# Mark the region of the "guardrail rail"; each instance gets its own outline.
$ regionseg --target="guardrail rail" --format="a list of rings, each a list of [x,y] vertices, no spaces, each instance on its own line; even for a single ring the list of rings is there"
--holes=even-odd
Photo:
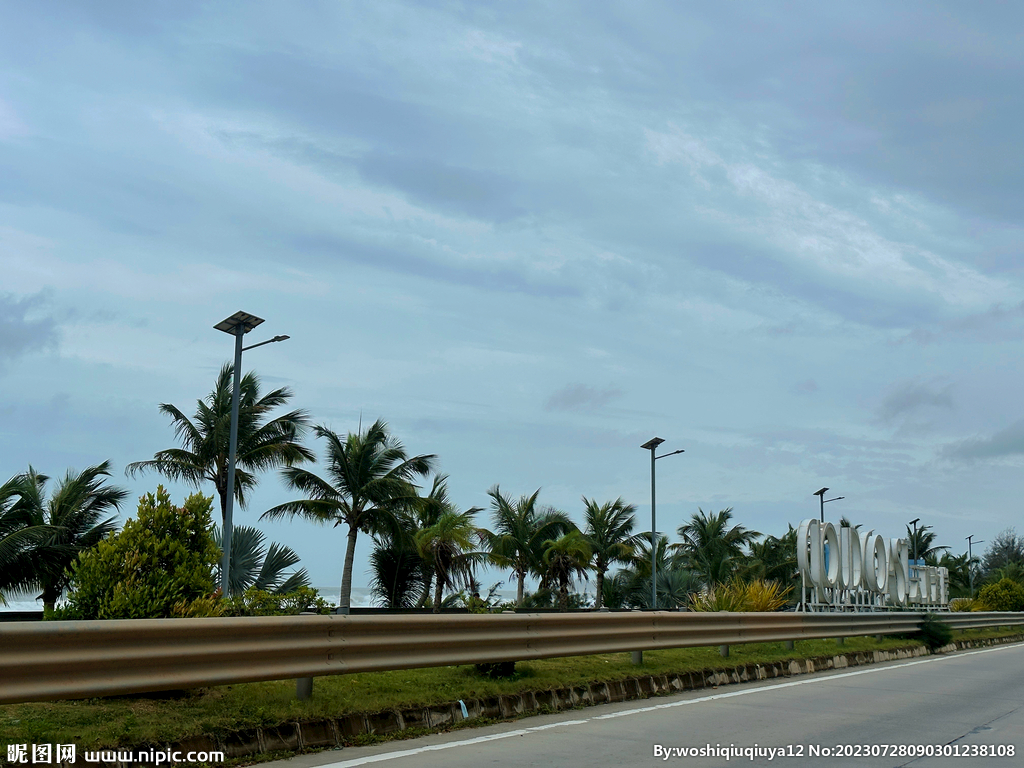
[[[226,684],[411,668],[523,660],[603,653],[883,634],[914,633],[925,614],[913,612],[869,613],[686,613],[657,611],[616,613],[323,616],[30,622],[0,623],[0,704],[115,695]],[[990,613],[940,614],[939,618],[956,629],[1024,625],[1024,613]]]

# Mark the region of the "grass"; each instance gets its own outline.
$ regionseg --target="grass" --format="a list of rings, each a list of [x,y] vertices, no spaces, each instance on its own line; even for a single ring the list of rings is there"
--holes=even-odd
[[[472,666],[430,668],[316,678],[311,700],[296,701],[294,680],[233,685],[194,690],[178,696],[126,697],[0,706],[0,743],[75,743],[82,749],[176,742],[205,733],[224,734],[238,730],[302,720],[326,719],[347,714],[429,706],[453,701],[535,690],[539,691],[645,675],[686,672],[856,652],[920,646],[918,641],[893,637],[849,637],[841,647],[833,640],[798,641],[795,650],[786,650],[783,643],[732,645],[729,659],[721,658],[717,647],[645,651],[643,667],[632,666],[629,653],[608,654],[519,662],[513,679],[493,680],[478,675]],[[1020,630],[970,630],[955,634],[955,640],[1016,635]]]

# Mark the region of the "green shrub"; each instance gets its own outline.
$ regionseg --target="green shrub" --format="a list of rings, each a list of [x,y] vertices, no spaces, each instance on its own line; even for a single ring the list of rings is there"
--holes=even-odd
[[[482,663],[474,665],[477,673],[491,679],[504,679],[513,678],[516,674],[514,661],[504,661],[502,662]]]
[[[1019,611],[1024,609],[1024,587],[1009,578],[1004,578],[995,583],[987,585],[980,590],[977,601],[982,604],[983,610],[1002,611]]]
[[[220,615],[224,607],[215,589],[213,571],[221,553],[212,538],[211,498],[197,493],[188,497],[182,507],[172,506],[168,492],[160,485],[156,493],[141,496],[136,518],[128,520],[122,530],[81,555],[73,567],[67,607],[54,612],[54,619],[109,619],[189,617]]]
[[[334,607],[320,596],[317,590],[306,586],[302,586],[286,594],[276,594],[251,587],[241,594],[232,596],[225,604],[225,616],[253,616],[294,615],[306,612],[321,614],[330,614]]]
[[[976,601],[972,598],[968,597],[962,597],[958,598],[952,598],[949,602],[949,610],[952,612],[968,612],[972,611]]]
[[[946,624],[942,622],[932,613],[927,613],[921,623],[919,628],[919,632],[917,636],[930,650],[934,651],[949,644],[952,640],[953,633],[951,628]]]

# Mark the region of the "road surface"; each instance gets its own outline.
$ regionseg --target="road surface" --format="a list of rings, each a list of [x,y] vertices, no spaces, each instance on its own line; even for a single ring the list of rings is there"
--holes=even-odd
[[[751,683],[658,698],[600,706],[412,740],[305,755],[271,764],[278,768],[481,768],[485,766],[555,766],[597,768],[662,765],[683,768],[744,765],[809,767],[818,766],[945,768],[949,766],[1024,766],[1024,643],[799,677],[781,681]],[[900,754],[900,746],[946,751],[947,757]],[[678,749],[711,748],[711,756],[680,756]],[[860,756],[835,756],[837,746],[846,752],[860,752]],[[752,760],[744,751],[753,748],[764,750]],[[982,757],[984,747],[1006,756]],[[721,749],[739,749],[727,759]]]

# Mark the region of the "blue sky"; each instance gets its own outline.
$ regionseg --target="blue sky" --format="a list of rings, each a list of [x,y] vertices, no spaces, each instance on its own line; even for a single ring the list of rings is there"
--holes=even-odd
[[[812,492],[824,485],[846,498],[827,510],[893,536],[917,516],[956,552],[1017,523],[1024,486],[1024,411],[1019,393],[1024,310],[1021,9],[1012,4],[856,3],[710,6],[678,3],[182,4],[7,4],[0,13],[0,465],[5,478],[31,465],[51,475],[111,459],[117,480],[136,496],[156,486],[157,476],[127,479],[123,467],[175,442],[156,404],[169,401],[190,413],[232,351],[231,340],[211,326],[239,309],[267,318],[250,341],[287,333],[291,340],[247,353],[243,366],[295,391],[294,404],[339,433],[382,416],[412,453],[436,453],[460,506],[485,506],[491,485],[518,496],[541,487],[541,500],[582,518],[581,495],[606,501],[621,495],[649,516],[649,457],[639,446],[655,434],[686,453],[659,463],[659,528],[671,532],[697,511],[730,507],[746,527],[777,534],[818,511]],[[263,525],[271,537],[295,547],[318,585],[339,582],[345,536],[299,522]],[[247,523],[293,495],[270,474],[236,522]],[[369,540],[361,540],[354,583],[364,585]]]

